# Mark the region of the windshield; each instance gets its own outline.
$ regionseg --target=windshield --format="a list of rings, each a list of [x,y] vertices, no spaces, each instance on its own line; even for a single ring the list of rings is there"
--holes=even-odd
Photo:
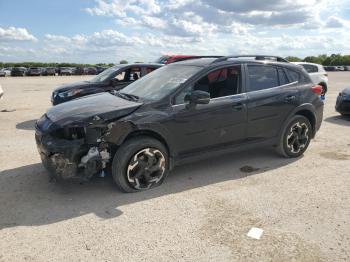
[[[98,83],[104,82],[106,80],[112,76],[120,67],[112,67],[105,70],[90,80],[89,82]]]
[[[148,100],[158,100],[164,97],[176,89],[179,85],[183,83],[189,78],[203,68],[194,66],[177,65],[173,64],[158,69],[153,72],[134,82],[121,90],[121,92],[127,94],[142,98]]]

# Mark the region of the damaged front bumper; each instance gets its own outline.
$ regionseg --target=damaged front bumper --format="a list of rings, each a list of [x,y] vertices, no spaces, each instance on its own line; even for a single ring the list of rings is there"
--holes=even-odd
[[[63,180],[67,179],[78,178],[86,180],[99,173],[105,168],[110,159],[109,149],[106,144],[101,143],[94,145],[87,144],[84,138],[71,140],[54,137],[52,135],[41,132],[37,127],[36,130],[35,137],[37,146],[43,165],[48,171],[51,179],[58,180]]]

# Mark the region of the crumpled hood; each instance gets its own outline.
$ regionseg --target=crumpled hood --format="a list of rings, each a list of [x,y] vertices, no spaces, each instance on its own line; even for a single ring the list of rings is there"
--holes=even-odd
[[[58,87],[53,91],[56,92],[62,92],[77,88],[85,88],[93,86],[98,86],[101,84],[95,83],[94,83],[86,81],[79,81],[81,82],[76,82],[72,83],[64,84]]]
[[[86,122],[90,120],[96,116],[105,120],[110,120],[119,118],[129,114],[136,110],[136,109],[142,105],[142,103],[130,101],[123,99],[106,92],[83,97],[54,106],[47,111],[46,115],[51,121],[57,125],[62,126],[76,122]]]

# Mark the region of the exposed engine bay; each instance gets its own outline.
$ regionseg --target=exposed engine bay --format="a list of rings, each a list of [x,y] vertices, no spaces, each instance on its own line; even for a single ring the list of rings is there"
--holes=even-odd
[[[37,127],[36,138],[40,155],[45,166],[50,172],[53,179],[65,179],[78,177],[88,179],[94,175],[101,172],[106,168],[111,156],[111,145],[104,141],[104,136],[107,132],[109,127],[101,127],[101,118],[95,117],[88,127],[84,127],[74,126],[55,129],[52,123],[50,126],[50,121],[45,114],[37,123]],[[50,128],[54,129],[50,132]]]
[[[119,141],[129,132],[133,127],[131,123],[127,121],[120,121],[116,126],[116,121],[122,117],[129,114],[137,109],[142,104],[131,102],[124,100],[116,106],[115,100],[123,100],[107,93],[84,99],[83,105],[80,105],[81,101],[77,100],[61,105],[56,106],[52,108],[36,122],[36,142],[43,164],[50,174],[52,179],[61,179],[78,178],[89,179],[96,174],[100,174],[106,170],[117,147]],[[103,104],[99,105],[96,101],[96,97],[103,98]],[[67,105],[71,105],[69,110],[66,109]],[[87,107],[87,110],[82,110],[82,107]],[[84,111],[84,115],[80,114]],[[101,113],[97,114],[91,115],[94,113]]]

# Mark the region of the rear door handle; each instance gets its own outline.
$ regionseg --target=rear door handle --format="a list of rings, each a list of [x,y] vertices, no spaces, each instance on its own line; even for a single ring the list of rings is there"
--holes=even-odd
[[[291,95],[286,97],[285,96],[284,101],[288,103],[293,102],[296,98],[296,96],[295,95]]]
[[[244,106],[243,103],[235,103],[234,105],[233,103],[232,109],[233,107],[234,111],[241,111],[242,110]]]

